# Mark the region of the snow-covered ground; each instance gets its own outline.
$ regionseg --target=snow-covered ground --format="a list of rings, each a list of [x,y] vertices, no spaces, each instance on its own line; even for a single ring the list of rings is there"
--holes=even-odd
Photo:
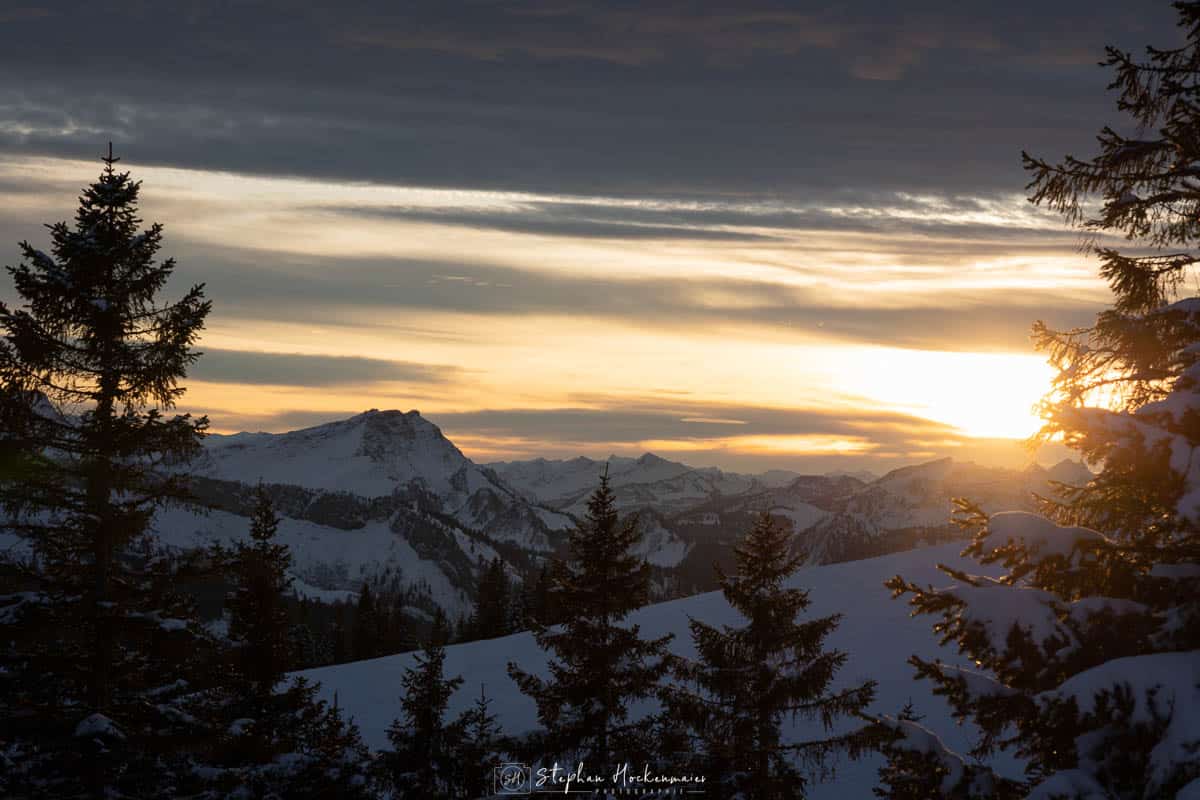
[[[959,544],[894,554],[880,558],[803,569],[790,580],[793,585],[810,590],[810,615],[844,614],[843,622],[827,643],[848,653],[848,661],[837,677],[840,685],[872,679],[879,683],[873,711],[893,714],[911,700],[918,714],[926,715],[922,724],[938,733],[949,747],[961,753],[970,747],[971,731],[952,722],[946,702],[932,695],[927,684],[915,681],[906,661],[913,653],[967,666],[953,652],[940,649],[930,630],[931,618],[913,619],[905,602],[891,599],[882,582],[896,573],[916,582],[947,585],[953,582],[935,569],[938,562],[960,567],[970,564],[972,572],[979,572],[979,565],[958,557]],[[506,674],[506,664],[515,660],[523,669],[544,674],[546,661],[530,633],[448,647],[446,669],[449,676],[462,675],[465,681],[450,703],[451,715],[467,710],[483,684],[507,733],[518,733],[536,726],[535,704],[519,692]],[[402,671],[413,663],[412,655],[406,654],[305,671],[303,675],[322,683],[321,696],[336,701],[358,723],[369,746],[386,747],[386,728],[398,714]],[[694,656],[687,627],[690,616],[714,624],[741,624],[720,593],[710,593],[642,608],[631,616],[647,636],[674,633],[673,651]],[[877,756],[858,762],[842,762],[833,782],[811,787],[811,798],[868,798],[876,780]],[[820,735],[818,723],[799,722],[789,731],[796,739]],[[1005,772],[1016,772],[1013,761],[998,764]]]

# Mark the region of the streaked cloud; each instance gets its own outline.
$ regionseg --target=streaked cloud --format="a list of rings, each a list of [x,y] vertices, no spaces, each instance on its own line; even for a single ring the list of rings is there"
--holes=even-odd
[[[396,382],[422,384],[448,383],[460,377],[460,369],[451,366],[410,363],[352,356],[334,356],[310,354],[233,350],[205,347],[202,356],[188,372],[191,379],[213,383],[307,386],[316,388],[332,386]]]
[[[589,396],[588,407],[516,409],[483,409],[475,411],[438,413],[436,421],[447,430],[477,435],[531,439],[546,437],[565,442],[584,443],[623,443],[628,446],[651,440],[699,442],[737,437],[797,437],[857,439],[885,428],[902,438],[943,438],[956,436],[954,428],[913,415],[861,408],[830,409],[751,406],[704,402],[674,403],[655,398]],[[738,421],[738,430],[730,432],[730,418]]]
[[[683,224],[663,224],[637,220],[633,214],[620,218],[603,218],[606,209],[568,204],[543,203],[536,206],[496,212],[489,212],[466,209],[429,209],[398,207],[326,207],[321,210],[336,214],[380,219],[430,223],[455,227],[478,228],[531,235],[634,240],[641,239],[676,239],[734,241],[764,241],[772,238],[769,234]]]
[[[1090,145],[1091,129],[1079,131],[1077,119],[1101,120],[1111,112],[1095,62],[1106,42],[1133,48],[1176,40],[1169,8],[1147,9],[1116,1],[996,4],[980,2],[719,3],[655,6],[557,4],[534,13],[524,4],[304,3],[256,0],[229,5],[187,0],[158,15],[136,0],[92,5],[48,0],[33,14],[9,14],[0,36],[0,149],[12,154],[91,158],[109,137],[140,162],[225,171],[448,187],[648,196],[807,196],[843,188],[985,192],[1010,191],[1022,183],[1017,157],[1021,147],[1054,154]],[[96,47],[96,41],[137,41],[137,47]]]

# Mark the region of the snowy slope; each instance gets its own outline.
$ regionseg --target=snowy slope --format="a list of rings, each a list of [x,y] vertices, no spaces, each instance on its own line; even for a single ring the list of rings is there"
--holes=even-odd
[[[828,644],[848,653],[849,659],[839,674],[838,683],[847,684],[869,678],[879,682],[874,711],[893,714],[911,699],[917,712],[926,716],[922,724],[936,731],[950,747],[961,753],[969,747],[970,730],[954,725],[947,704],[930,693],[927,684],[914,681],[906,659],[914,653],[955,663],[955,654],[937,648],[928,619],[912,619],[904,602],[892,600],[882,581],[898,573],[916,582],[947,582],[934,566],[939,561],[957,566],[976,565],[958,558],[959,545],[947,545],[856,562],[803,569],[791,579],[791,584],[809,589],[812,615],[840,612],[846,616]],[[525,669],[545,674],[545,660],[529,633],[448,647],[445,667],[449,675],[462,675],[465,681],[450,702],[452,715],[467,709],[484,683],[507,733],[520,733],[536,725],[535,707],[529,699],[519,693],[505,671],[508,661],[515,661]],[[413,663],[413,655],[406,654],[306,671],[302,675],[322,683],[321,696],[334,700],[358,723],[369,746],[380,748],[387,745],[385,729],[399,712],[402,670]],[[741,624],[720,593],[710,593],[643,608],[630,617],[650,637],[673,632],[672,650],[683,655],[694,655],[687,632],[689,616],[714,624]],[[811,798],[869,798],[879,760],[842,763],[836,782],[812,786]],[[789,732],[795,738],[820,735],[819,725],[799,722]],[[1013,772],[1012,762],[1004,761],[1006,771]]]

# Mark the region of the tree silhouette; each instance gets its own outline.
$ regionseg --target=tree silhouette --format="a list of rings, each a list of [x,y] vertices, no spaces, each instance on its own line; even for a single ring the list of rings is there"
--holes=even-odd
[[[546,757],[585,752],[591,761],[607,769],[618,755],[633,758],[652,749],[645,724],[629,722],[629,702],[654,695],[669,666],[665,647],[671,636],[643,639],[638,625],[623,624],[628,614],[648,601],[649,566],[632,552],[639,538],[634,519],[621,524],[606,471],[588,502],[587,519],[570,534],[568,557],[551,576],[550,604],[558,609],[564,622],[553,629],[535,620],[534,633],[540,647],[551,654],[548,680],[526,672],[510,662],[508,671],[523,692],[535,700],[545,735],[539,746]]]
[[[1104,66],[1114,70],[1119,109],[1129,114],[1140,132],[1131,138],[1104,127],[1098,138],[1100,153],[1089,159],[1066,158],[1059,164],[1024,155],[1032,201],[1059,211],[1080,228],[1116,299],[1091,328],[1061,332],[1035,325],[1035,336],[1058,371],[1043,407],[1043,438],[1060,437],[1100,471],[1082,486],[1062,486],[1063,499],[1042,500],[1040,516],[1017,511],[990,515],[964,500],[958,521],[974,535],[966,554],[1004,569],[999,579],[943,568],[958,584],[941,590],[895,578],[887,584],[898,594],[909,594],[916,612],[939,616],[936,632],[977,665],[973,671],[913,658],[918,675],[931,680],[961,718],[973,720],[983,732],[972,756],[1010,747],[1027,762],[1023,785],[962,767],[952,754],[926,749],[945,771],[941,797],[1172,797],[1200,777],[1200,727],[1185,710],[1200,704],[1194,673],[1200,646],[1200,449],[1200,298],[1182,296],[1200,238],[1200,2],[1175,3],[1187,41],[1181,48],[1148,50],[1144,61],[1110,47]],[[1112,244],[1113,233],[1135,242],[1132,251]]]
[[[789,553],[790,534],[764,513],[734,550],[738,574],[731,576],[717,568],[719,583],[726,600],[748,621],[743,627],[716,627],[695,619],[689,623],[699,658],[676,667],[681,685],[668,694],[669,719],[689,727],[711,797],[750,797],[761,800],[804,797],[808,778],[804,767],[820,767],[829,755],[841,749],[856,754],[866,742],[858,733],[802,742],[787,742],[781,729],[784,718],[820,719],[827,731],[838,717],[851,717],[862,712],[874,695],[874,682],[830,692],[829,685],[846,659],[846,653],[824,649],[824,640],[838,626],[839,615],[799,621],[809,602],[807,591],[785,587],[783,582],[803,564],[803,556]]]
[[[13,528],[28,539],[35,557],[20,569],[29,593],[5,598],[1,650],[7,687],[0,709],[15,725],[13,739],[30,747],[13,780],[29,779],[49,793],[73,794],[82,781],[94,795],[110,791],[148,793],[178,778],[180,743],[198,732],[172,709],[177,687],[202,685],[201,656],[212,649],[188,602],[174,592],[174,566],[156,551],[147,526],[159,505],[188,500],[186,482],[170,466],[195,454],[207,421],[184,415],[164,415],[185,391],[178,384],[199,354],[192,348],[211,306],[197,285],[176,302],[161,305],[158,298],[175,268],[173,260],[156,261],[163,230],[157,223],[142,231],[136,209],[141,184],[118,170],[110,149],[102,174],[81,195],[73,223],[50,224],[50,253],[21,242],[22,263],[8,268],[22,305],[0,308],[0,429],[21,466],[0,481],[0,496]]]

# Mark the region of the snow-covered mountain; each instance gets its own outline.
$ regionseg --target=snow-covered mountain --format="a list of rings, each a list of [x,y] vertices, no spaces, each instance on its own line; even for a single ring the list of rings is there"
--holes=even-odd
[[[206,438],[205,456],[193,468],[205,477],[249,485],[260,481],[299,487],[323,493],[341,493],[369,500],[384,497],[398,498],[448,516],[467,527],[484,531],[493,539],[540,551],[552,549],[548,534],[569,529],[573,523],[569,516],[539,507],[514,491],[492,471],[476,465],[442,434],[441,430],[414,410],[408,412],[371,410],[347,419],[282,434],[244,433]]]
[[[544,505],[579,516],[584,512],[587,498],[595,488],[599,476],[607,464],[610,483],[616,493],[618,507],[624,509],[652,507],[664,513],[679,512],[719,495],[737,495],[784,484],[796,478],[798,474],[777,470],[761,475],[748,475],[726,472],[714,467],[698,468],[664,459],[649,452],[637,458],[613,456],[603,462],[584,457],[567,460],[536,459],[527,461],[499,462],[485,465],[526,497]]]
[[[873,556],[958,537],[957,529],[950,522],[953,498],[964,497],[980,503],[987,510],[1031,508],[1034,492],[1045,495],[1052,492],[1051,482],[1084,483],[1091,475],[1080,463],[1065,461],[1048,470],[1035,466],[1022,471],[987,467],[946,459],[898,469],[876,479],[870,473],[807,475],[777,471],[761,475],[748,475],[695,467],[646,454],[637,459],[613,457],[606,464],[621,510],[638,513],[645,529],[655,535],[642,544],[651,563],[683,572],[682,585],[705,586],[714,560],[720,561],[756,514],[766,511],[792,525],[798,549],[804,549],[812,563],[827,563]],[[487,465],[523,495],[541,504],[579,516],[606,463],[582,457],[563,461],[540,459]]]
[[[945,546],[849,563],[801,569],[788,584],[809,590],[809,616],[843,613],[842,621],[826,642],[828,646],[845,652],[848,658],[835,679],[834,689],[870,679],[877,681],[877,695],[871,711],[894,715],[910,700],[923,725],[940,735],[946,746],[965,754],[977,732],[968,724],[958,725],[943,698],[932,695],[929,682],[914,680],[907,660],[911,654],[968,667],[952,650],[939,649],[928,618],[912,618],[905,602],[891,599],[882,582],[898,573],[918,583],[945,581],[934,565],[939,562],[979,572],[979,565],[958,557],[959,545]],[[546,659],[529,633],[447,647],[445,669],[447,676],[461,675],[465,680],[450,699],[449,717],[465,711],[478,696],[483,683],[506,734],[518,735],[536,727],[536,709],[532,701],[520,693],[505,669],[510,661],[535,674],[546,674]],[[366,743],[373,748],[387,748],[386,728],[399,713],[399,693],[404,669],[413,665],[415,654],[410,653],[310,670],[300,674],[321,684],[320,695],[337,703],[360,727]],[[715,625],[743,623],[718,592],[713,592],[642,608],[631,615],[628,622],[640,625],[644,637],[674,634],[670,650],[683,656],[695,656],[687,628],[690,617]],[[835,780],[806,787],[809,798],[870,798],[881,758],[873,755],[858,761],[839,763]],[[785,719],[785,737],[795,740],[827,737],[819,721],[799,717]],[[1018,765],[1004,758],[995,765],[1006,774],[1017,775]],[[631,708],[634,719],[653,710],[648,702]]]
[[[493,472],[474,463],[418,412],[371,410],[350,418],[286,433],[245,433],[207,436],[201,456],[182,468],[191,474],[194,491],[212,510],[204,514],[178,508],[161,511],[153,523],[162,543],[182,551],[247,536],[253,487],[262,482],[281,517],[280,536],[293,552],[298,591],[321,600],[347,599],[367,580],[405,594],[419,611],[441,606],[453,619],[469,611],[482,562],[499,556],[519,574],[558,548],[574,521],[570,516],[537,504],[515,491]]]
[[[653,565],[667,569],[677,568],[693,549],[695,542],[680,530],[695,512],[703,516],[706,506],[760,495],[799,479],[799,474],[781,470],[755,475],[726,472],[714,467],[698,468],[647,453],[637,458],[611,456],[606,462],[583,457],[567,460],[536,459],[527,461],[497,462],[485,466],[530,501],[580,518],[584,516],[588,497],[595,489],[600,475],[606,470],[620,510],[638,515],[638,524],[643,536],[639,551]]]
[[[829,563],[875,555],[956,538],[960,535],[951,521],[954,498],[964,498],[977,503],[986,511],[1032,509],[1035,495],[1050,496],[1055,490],[1052,481],[1078,484],[1090,480],[1091,474],[1081,463],[1065,461],[1048,470],[1036,465],[1021,471],[989,467],[945,458],[923,464],[895,470],[874,481],[848,493],[829,508],[830,513],[807,529],[796,529],[801,543],[813,563]]]

